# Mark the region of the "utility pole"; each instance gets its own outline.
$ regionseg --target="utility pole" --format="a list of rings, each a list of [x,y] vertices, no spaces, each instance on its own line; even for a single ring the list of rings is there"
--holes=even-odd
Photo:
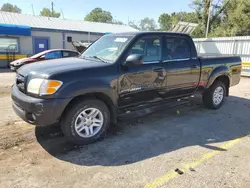
[[[61,7],[61,12],[63,19],[65,19],[64,16],[64,14],[62,9]]]
[[[211,12],[212,4],[212,0],[210,0],[209,8],[208,13],[208,17],[206,31],[206,39],[208,36],[209,28],[210,20]]]
[[[54,15],[54,4],[55,3],[51,2],[51,17],[55,16]]]
[[[34,16],[35,14],[33,4],[31,4],[33,13]]]

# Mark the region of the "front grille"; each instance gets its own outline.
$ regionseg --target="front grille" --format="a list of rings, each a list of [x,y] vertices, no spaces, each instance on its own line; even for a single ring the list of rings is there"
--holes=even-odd
[[[16,79],[16,84],[19,90],[23,92],[25,91],[25,77],[19,74],[17,74]]]

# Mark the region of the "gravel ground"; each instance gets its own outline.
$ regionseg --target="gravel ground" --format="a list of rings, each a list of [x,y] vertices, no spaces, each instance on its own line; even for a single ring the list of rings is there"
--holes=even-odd
[[[0,94],[0,116],[3,121],[0,122],[0,187],[74,187],[92,188],[97,187],[157,187],[180,188],[184,187],[203,188],[219,187],[224,188],[250,188],[250,139],[248,135],[250,131],[250,78],[242,78],[240,84],[230,89],[230,94],[222,108],[216,111],[208,110],[203,107],[199,98],[189,105],[163,111],[135,120],[119,122],[118,126],[110,130],[106,139],[97,143],[85,146],[75,146],[67,143],[58,127],[35,127],[20,120],[11,110],[11,101],[8,91]],[[0,73],[1,80],[5,80],[5,84],[1,83],[0,88],[9,88],[14,78],[14,73]]]

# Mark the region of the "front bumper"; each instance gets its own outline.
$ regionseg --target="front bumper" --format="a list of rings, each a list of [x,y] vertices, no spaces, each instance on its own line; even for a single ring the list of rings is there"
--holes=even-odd
[[[55,123],[59,121],[64,110],[71,99],[41,99],[32,97],[27,95],[23,93],[18,89],[16,85],[15,84],[12,88],[12,102],[13,100],[12,106],[15,112],[20,118],[29,123],[36,125],[50,125]]]

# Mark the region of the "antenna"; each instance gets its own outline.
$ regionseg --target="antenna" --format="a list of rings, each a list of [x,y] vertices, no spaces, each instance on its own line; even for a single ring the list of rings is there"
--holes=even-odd
[[[34,16],[35,14],[33,4],[31,4],[33,13]]]

